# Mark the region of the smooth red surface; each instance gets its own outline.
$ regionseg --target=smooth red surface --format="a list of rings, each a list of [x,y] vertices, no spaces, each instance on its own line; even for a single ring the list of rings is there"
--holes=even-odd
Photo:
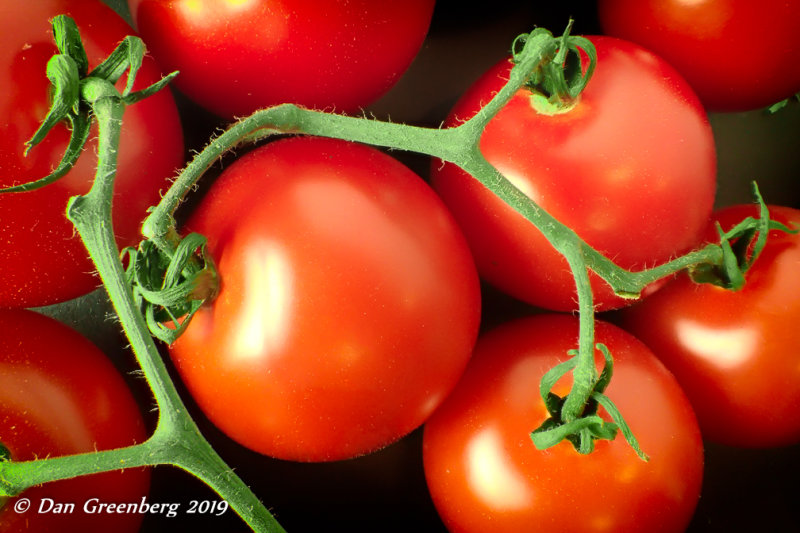
[[[208,418],[228,435],[253,450],[284,459],[315,461],[340,459],[370,452],[402,437],[422,423],[456,383],[469,358],[480,319],[480,296],[477,274],[462,235],[437,196],[419,177],[393,158],[370,147],[334,140],[308,137],[280,140],[251,152],[226,169],[189,220],[186,228],[206,235],[221,276],[221,291],[214,302],[200,311],[169,351],[182,377]]]
[[[566,440],[542,452],[533,446],[528,434],[545,420],[547,413],[539,392],[539,381],[546,371],[568,358],[567,351],[577,346],[578,320],[570,315],[553,314],[530,317],[507,323],[481,337],[462,381],[426,424],[423,441],[425,475],[437,510],[450,532],[641,532],[684,532],[698,501],[703,471],[703,447],[693,410],[674,378],[641,342],[617,327],[598,321],[596,340],[607,345],[615,359],[614,374],[607,394],[623,414],[650,461],[642,461],[619,434],[614,441],[596,441],[595,452],[581,457]],[[562,396],[568,392],[572,379],[568,373],[552,391]],[[609,419],[603,408],[598,414]],[[599,367],[602,355],[595,357]]]
[[[671,67],[637,45],[606,37],[591,37],[599,55],[597,69],[575,107],[564,114],[542,115],[531,106],[529,92],[521,89],[487,126],[479,145],[486,159],[546,211],[571,228],[589,244],[624,268],[637,270],[660,263],[696,247],[712,209],[715,190],[716,158],[712,133],[703,108],[690,88]],[[458,221],[468,239],[481,275],[489,282],[518,299],[552,310],[576,309],[575,283],[566,261],[534,226],[456,166],[436,162],[432,166],[433,184]],[[504,59],[473,85],[452,110],[447,125],[451,127],[471,117],[504,83],[511,62]],[[629,302],[615,296],[608,285],[595,276],[593,283],[596,307],[601,310],[622,306]]]
[[[61,159],[69,137],[66,126],[57,126],[44,141],[24,156],[24,144],[34,133],[49,109],[49,82],[45,74],[47,61],[57,50],[53,43],[49,19],[59,14],[68,14],[76,20],[86,48],[91,69],[109,54],[124,37],[134,32],[115,12],[97,0],[38,0],[34,2],[3,2],[0,6],[0,110],[0,186],[4,187],[37,180],[49,174]],[[95,127],[85,152],[71,171],[57,183],[33,192],[0,195],[0,307],[33,307],[61,302],[89,292],[101,284],[82,243],[64,214],[69,197],[88,192],[96,167],[96,131]],[[158,202],[160,193],[183,162],[183,137],[177,111],[169,91],[165,90],[129,108],[124,115],[114,207],[114,230],[120,246],[138,243],[140,225],[148,207]],[[146,57],[134,88],[143,88],[160,79],[160,71],[150,58]]]
[[[50,318],[25,310],[0,310],[0,440],[11,452],[12,460],[19,461],[117,448],[143,442],[146,437],[141,415],[125,381],[105,355],[78,333]],[[143,514],[83,513],[84,504],[95,498],[104,503],[138,503],[148,494],[150,475],[147,469],[128,469],[123,472],[111,472],[54,482],[26,490],[21,496],[30,500],[32,507],[25,513],[14,512],[15,498],[10,498],[0,512],[0,533],[27,531],[102,532],[133,533],[139,530]],[[55,504],[75,503],[73,512],[57,513]]]
[[[622,313],[622,324],[644,341],[676,376],[693,404],[705,437],[724,444],[749,447],[768,447],[800,443],[800,366],[795,356],[800,346],[800,275],[800,236],[772,230],[762,253],[747,274],[744,287],[736,292],[709,285],[696,285],[685,275],[681,275],[654,295]],[[749,206],[730,206],[714,216],[726,231],[747,216],[757,216],[756,207]],[[772,219],[800,229],[800,210],[772,205],[770,209]],[[710,229],[708,238],[717,241],[715,230]]]
[[[326,2],[311,0],[185,0],[179,1],[147,0],[129,0],[129,7],[138,28],[155,58],[167,68],[182,71],[175,85],[200,105],[225,118],[247,116],[257,109],[283,103],[293,103],[329,111],[352,112],[374,101],[394,84],[405,71],[421,47],[432,17],[434,0],[410,0],[399,2],[364,0],[338,0]]]
[[[800,48],[797,32],[800,27],[800,2],[784,0],[599,0],[599,18],[605,33],[636,42],[658,54],[677,68],[689,82],[709,109],[716,111],[743,111],[768,106],[791,96],[800,90],[800,70],[796,66]]]

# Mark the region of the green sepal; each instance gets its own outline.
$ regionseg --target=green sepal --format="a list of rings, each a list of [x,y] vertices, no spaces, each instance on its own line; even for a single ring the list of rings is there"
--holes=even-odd
[[[82,152],[90,132],[92,117],[89,111],[90,106],[105,97],[120,98],[127,105],[135,103],[164,88],[178,73],[174,72],[146,88],[139,91],[132,91],[136,76],[141,66],[145,52],[145,46],[139,37],[126,37],[108,57],[87,75],[88,61],[77,26],[73,19],[65,15],[58,15],[52,21],[54,39],[60,52],[49,59],[47,66],[47,76],[52,86],[52,101],[50,109],[32,138],[25,143],[24,154],[41,142],[54,127],[63,121],[69,122],[71,133],[70,140],[58,167],[48,175],[35,181],[0,189],[0,193],[31,191],[50,184],[64,176],[73,166]],[[127,72],[126,87],[121,95],[113,85]]]
[[[596,50],[593,44],[584,37],[569,35],[574,21],[570,20],[563,34],[559,39],[560,44],[556,53],[549,61],[542,62],[536,70],[532,72],[525,86],[531,90],[534,98],[532,101],[537,110],[550,114],[568,111],[585,88],[593,74],[597,60]],[[512,61],[516,63],[522,46],[527,40],[536,35],[536,30],[530,34],[522,34],[515,39],[512,45]],[[584,74],[581,50],[589,57],[589,63]]]
[[[596,391],[592,394],[592,398],[601,406],[602,406],[612,419],[616,427],[618,428],[629,445],[643,461],[649,461],[649,456],[643,452],[635,436],[619,410],[609,397]]]
[[[540,394],[551,417],[559,417],[563,403],[563,399],[550,391],[554,386],[565,374],[574,369],[577,365],[577,359],[575,356],[575,350],[568,353],[573,356],[570,359],[555,366],[546,373],[539,382]]]
[[[687,272],[694,282],[711,284],[730,290],[740,290],[746,282],[745,275],[756,261],[766,245],[769,233],[776,230],[788,233],[797,233],[799,229],[792,229],[783,224],[771,219],[769,210],[760,193],[757,185],[753,183],[753,193],[759,209],[759,217],[747,217],[726,232],[717,223],[717,231],[719,235],[719,258],[716,262],[702,263],[689,268]]]
[[[639,457],[645,461],[649,459],[642,451],[635,437],[619,411],[610,399],[603,393],[610,383],[613,375],[613,357],[605,345],[599,343],[595,346],[604,355],[604,365],[603,369],[592,385],[592,391],[580,417],[570,421],[564,421],[562,414],[562,409],[566,399],[553,393],[552,388],[566,373],[577,367],[578,350],[569,350],[571,358],[553,367],[540,379],[539,390],[550,416],[536,429],[530,433],[531,440],[538,449],[543,450],[553,446],[564,440],[568,440],[579,454],[590,454],[594,449],[596,440],[614,440],[620,430],[628,443]],[[597,415],[599,405],[603,407],[612,419],[611,423]]]
[[[56,181],[62,177],[72,168],[82,152],[90,132],[90,120],[86,114],[82,113],[81,114],[68,116],[67,119],[71,126],[71,136],[67,147],[58,166],[53,172],[46,176],[35,181],[0,189],[0,193],[15,192],[24,192],[34,190],[45,186]]]
[[[105,79],[114,84],[128,71],[126,86],[123,92],[123,96],[131,92],[135,79],[137,73],[141,66],[145,51],[144,45],[140,38],[133,36],[127,36],[106,59],[91,71],[88,77],[93,77]]]
[[[210,258],[205,251],[206,238],[199,234],[191,233],[179,242],[173,254],[169,256],[155,246],[152,241],[146,240],[141,243],[138,248],[126,248],[122,255],[127,257],[128,267],[125,272],[135,300],[142,310],[150,330],[153,336],[169,344],[175,341],[185,329],[193,316],[202,306],[204,302],[216,294],[217,280],[216,270]],[[197,250],[204,265],[199,266]]]
[[[25,143],[25,156],[31,148],[40,143],[55,126],[72,115],[77,115],[80,110],[80,78],[78,67],[73,59],[62,54],[52,56],[47,64],[46,73],[53,87],[53,94],[51,107],[41,124],[30,140]]]
[[[532,432],[530,436],[535,446],[539,449],[546,449],[556,445],[563,440],[571,440],[570,437],[580,433],[585,429],[589,429],[592,435],[598,433],[607,436],[616,432],[606,427],[607,422],[597,415],[592,415],[579,418],[571,422],[560,424],[551,421],[548,425],[543,425]],[[580,446],[575,449],[584,453],[589,453],[591,449],[580,450]]]
[[[74,20],[68,16],[64,15],[58,15],[52,19],[52,26],[54,41],[60,53],[72,59],[76,65],[79,78],[84,78],[87,74],[89,62],[81,39],[79,30]]]
[[[158,81],[144,89],[127,94],[123,96],[123,100],[126,105],[130,105],[142,100],[163,89],[178,75],[178,71],[175,71],[163,77]]]

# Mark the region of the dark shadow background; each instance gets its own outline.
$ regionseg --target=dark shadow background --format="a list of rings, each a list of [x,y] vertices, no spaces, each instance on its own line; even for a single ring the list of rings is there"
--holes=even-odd
[[[267,458],[244,449],[221,434],[202,417],[184,391],[184,397],[213,445],[291,533],[324,531],[381,532],[402,531],[445,532],[428,497],[421,462],[421,434],[420,430],[380,452],[354,460],[325,464],[296,464]],[[411,69],[386,96],[366,110],[377,118],[432,127],[438,126],[458,97],[483,71],[506,54],[514,37],[541,25],[559,34],[572,16],[575,20],[574,33],[599,33],[593,1],[554,2],[500,0],[468,4],[455,0],[439,0],[427,41]],[[765,451],[728,448],[708,443],[703,494],[689,532],[713,532],[794,530],[800,522],[800,446]],[[719,166],[718,205],[750,201],[749,182],[757,179],[766,201],[800,208],[798,139],[800,130],[800,105],[792,105],[773,117],[760,111],[731,114],[714,114],[710,117],[718,145]],[[84,332],[106,351],[126,373],[137,368],[114,321],[104,318],[109,310],[102,291],[46,311]],[[157,467],[149,502],[181,502],[184,510],[191,500],[218,500],[217,496],[191,476],[171,467]],[[249,531],[231,510],[221,517],[180,515],[176,518],[146,517],[142,530],[146,532],[214,531],[227,532]],[[201,148],[221,122],[176,93],[186,130],[187,152]],[[528,313],[532,309],[485,287],[486,325]],[[154,407],[145,383],[139,378],[129,379],[152,428],[155,423]],[[427,176],[428,159],[412,154],[392,153],[423,176]],[[105,0],[124,14],[126,10],[123,0]]]

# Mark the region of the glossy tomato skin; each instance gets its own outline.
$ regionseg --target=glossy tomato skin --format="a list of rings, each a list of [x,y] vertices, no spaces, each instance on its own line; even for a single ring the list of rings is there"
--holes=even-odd
[[[771,105],[800,91],[800,69],[795,68],[800,49],[796,34],[800,24],[800,3],[781,0],[769,0],[754,2],[747,0],[705,0],[697,2],[678,0],[600,0],[598,5],[600,22],[605,33],[635,42],[657,53],[679,70],[692,86],[710,111],[745,111]]]
[[[51,318],[26,310],[0,310],[0,441],[10,450],[12,460],[26,460],[117,448],[143,442],[146,436],[143,422],[136,403],[121,375],[102,352],[81,335]],[[147,469],[128,469],[123,472],[112,472],[59,481],[28,489],[20,496],[30,499],[31,507],[27,513],[14,513],[14,497],[0,511],[0,533],[26,531],[137,532],[142,520],[142,514],[83,513],[83,505],[94,497],[105,503],[138,503],[148,494],[150,475]],[[76,503],[72,513],[37,512],[50,507],[45,497],[57,504]]]
[[[680,275],[657,293],[621,314],[621,324],[644,341],[675,375],[693,404],[705,438],[724,444],[745,447],[774,447],[800,442],[800,370],[794,355],[800,347],[800,334],[797,327],[800,316],[800,282],[796,268],[800,261],[800,236],[774,231],[769,236],[766,247],[746,276],[745,287],[735,292],[709,285],[696,285],[685,275]],[[739,205],[725,208],[714,216],[727,230],[747,216],[758,216],[755,206]],[[772,218],[790,226],[800,227],[800,210],[772,205],[770,209]],[[714,240],[715,231],[711,228],[708,239]]]
[[[599,55],[597,69],[574,109],[553,116],[539,113],[531,105],[528,90],[520,90],[488,125],[481,138],[480,149],[487,160],[546,211],[578,233],[589,244],[624,268],[637,269],[654,266],[696,246],[712,209],[715,190],[716,159],[713,136],[703,109],[691,89],[669,65],[632,43],[606,37],[591,37]],[[433,163],[431,181],[464,230],[480,272],[487,281],[516,298],[547,309],[562,311],[576,309],[575,283],[566,262],[536,228],[455,165]],[[447,125],[454,126],[471,117],[504,84],[511,65],[507,59],[494,66],[466,92],[450,114]],[[592,274],[596,307],[601,310],[624,306],[630,301],[615,296],[607,284]]]
[[[96,0],[41,0],[29,3],[3,2],[0,6],[0,77],[3,89],[0,93],[0,186],[4,187],[37,180],[49,174],[61,159],[69,138],[67,127],[59,125],[25,157],[24,144],[32,136],[49,109],[49,82],[45,75],[47,61],[57,51],[52,39],[49,20],[59,14],[68,14],[76,20],[86,48],[91,69],[107,56],[125,36],[134,32],[113,10]],[[64,214],[69,197],[88,192],[96,167],[96,127],[85,152],[71,171],[58,182],[37,191],[0,195],[0,307],[33,307],[61,302],[89,292],[100,284],[82,243]],[[163,91],[127,109],[124,115],[114,205],[114,230],[120,246],[133,244],[138,241],[139,227],[148,207],[158,202],[160,192],[183,161],[183,138],[177,110],[169,91]],[[150,57],[145,59],[135,88],[143,88],[160,79],[160,72]]]
[[[415,174],[393,158],[367,146],[322,138],[302,137],[276,141],[245,156],[226,169],[189,220],[186,229],[206,234],[222,280],[218,298],[196,315],[186,331],[169,351],[185,383],[207,416],[229,436],[252,449],[279,458],[304,461],[334,460],[368,453],[403,436],[421,424],[455,384],[469,358],[480,319],[480,293],[477,274],[462,235],[436,194]]]
[[[528,434],[545,420],[547,413],[538,391],[539,381],[545,372],[568,357],[566,352],[577,345],[578,321],[573,315],[545,314],[511,321],[479,337],[472,360],[458,386],[426,424],[422,443],[425,472],[431,496],[449,532],[560,532],[626,531],[681,532],[687,527],[699,498],[703,466],[703,447],[693,410],[674,378],[641,342],[612,324],[597,321],[597,341],[606,344],[615,358],[615,372],[607,393],[621,411],[650,459],[642,462],[620,435],[613,441],[597,441],[595,452],[581,457],[567,441],[541,452],[534,447]],[[570,389],[570,374],[557,383],[554,392],[563,396]]]
[[[401,2],[377,2],[370,0],[337,0],[324,3],[307,0],[233,2],[229,0],[206,0],[199,2],[166,2],[159,0],[128,0],[137,27],[158,61],[167,68],[182,71],[176,82],[178,88],[201,106],[225,118],[248,115],[257,109],[283,103],[290,103],[337,112],[352,112],[372,102],[392,86],[406,70],[421,47],[431,20],[435,0],[413,0]]]

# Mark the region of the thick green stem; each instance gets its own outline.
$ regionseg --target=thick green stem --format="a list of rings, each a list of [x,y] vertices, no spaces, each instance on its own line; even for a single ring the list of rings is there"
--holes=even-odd
[[[175,243],[173,213],[208,168],[227,152],[239,144],[251,142],[279,133],[301,133],[335,138],[440,156],[442,151],[462,150],[469,138],[464,136],[465,132],[453,130],[438,130],[325,113],[301,108],[291,104],[286,104],[259,111],[236,123],[206,146],[181,173],[143,224],[143,235],[154,241],[168,253]],[[446,154],[451,158],[456,157],[452,154]]]
[[[119,259],[119,252],[114,238],[111,220],[113,183],[116,174],[117,160],[117,149],[124,104],[110,97],[98,100],[93,106],[98,125],[99,134],[98,149],[99,154],[97,176],[90,191],[85,195],[72,198],[67,209],[67,216],[75,226],[92,259],[139,362],[150,386],[161,404],[162,412],[175,412],[182,403],[170,380],[158,350],[148,332],[146,324],[133,300],[130,288],[126,282],[124,268]]]
[[[562,408],[562,417],[565,422],[570,422],[580,417],[597,381],[598,375],[594,360],[594,340],[595,336],[593,296],[587,267],[580,245],[570,249],[565,255],[576,281],[579,313],[578,361],[573,373],[573,385]]]
[[[436,129],[404,125],[314,111],[287,104],[262,110],[236,123],[209,144],[182,172],[144,223],[143,234],[168,251],[173,242],[170,238],[170,230],[173,226],[173,214],[184,198],[208,168],[224,154],[238,144],[256,141],[279,133],[300,133],[367,143],[372,145],[430,155],[466,168],[479,166],[492,176],[490,181],[511,184],[483,159],[478,144],[483,129],[525,82],[538,65],[550,59],[555,53],[557,42],[549,33],[538,33],[525,44],[529,53],[512,69],[508,84],[470,120],[456,128]]]
[[[152,446],[146,442],[138,445],[111,450],[40,459],[35,461],[9,462],[3,463],[1,467],[3,475],[3,493],[9,496],[15,496],[33,486],[57,480],[123,469],[148,466],[152,464]]]
[[[515,64],[509,74],[509,81],[475,116],[457,127],[442,129],[421,128],[346,116],[332,115],[288,105],[278,106],[261,111],[237,123],[210,143],[181,174],[145,222],[142,233],[168,254],[174,249],[176,238],[173,214],[184,197],[213,163],[230,149],[243,142],[253,142],[279,133],[315,135],[367,143],[373,145],[425,154],[456,164],[537,227],[557,251],[567,259],[576,281],[580,318],[580,333],[578,341],[578,362],[574,372],[573,388],[565,402],[561,417],[568,423],[580,418],[597,381],[597,371],[594,364],[594,311],[589,276],[590,269],[607,281],[618,295],[634,298],[650,283],[683,269],[704,262],[718,260],[721,256],[720,246],[712,245],[652,269],[639,272],[630,272],[620,267],[588,245],[576,233],[549,214],[518,189],[484,158],[480,150],[480,138],[487,124],[528,81],[532,73],[552,60],[560,46],[559,41],[547,32],[536,31],[525,39],[523,50],[515,55]]]
[[[257,141],[278,133],[318,135],[429,155],[458,165],[532,223],[568,261],[576,281],[580,318],[580,330],[573,388],[564,403],[561,414],[566,423],[579,419],[598,379],[594,361],[594,311],[589,276],[590,269],[608,282],[618,294],[635,298],[649,283],[685,268],[704,262],[718,263],[722,255],[721,247],[714,244],[652,269],[633,273],[621,268],[582,241],[577,234],[544,211],[486,161],[479,149],[480,137],[486,125],[543,64],[550,63],[563,43],[544,30],[536,30],[525,39],[523,50],[515,54],[515,65],[510,71],[508,83],[474,117],[457,127],[445,129],[422,128],[317,112],[286,104],[261,111],[235,124],[212,142],[188,165],[144,223],[143,233],[170,256],[179,238],[174,226],[174,211],[207,169],[222,155],[240,143]],[[72,198],[67,211],[95,264],[128,339],[159,406],[159,420],[154,434],[144,443],[116,450],[22,462],[0,461],[0,495],[15,495],[35,484],[82,475],[149,465],[174,465],[191,472],[227,500],[233,509],[256,531],[283,532],[283,528],[203,438],[178,395],[129,286],[113,234],[111,212],[121,121],[126,105],[117,93],[113,94],[113,80],[99,80],[107,85],[96,94],[85,88],[100,78],[82,86],[99,126],[99,159],[95,183],[87,195]],[[128,52],[120,52],[120,69],[125,63]]]
[[[129,288],[114,237],[111,215],[113,183],[116,172],[121,121],[125,106],[117,97],[102,97],[94,102],[93,107],[99,130],[97,177],[91,189],[86,195],[73,198],[68,205],[68,217],[74,224],[93,260],[138,361],[159,405],[159,420],[157,429],[149,441],[139,447],[102,453],[97,460],[88,461],[61,457],[57,464],[79,469],[79,473],[96,473],[98,463],[109,470],[118,469],[123,459],[135,466],[142,464],[172,464],[185,469],[203,480],[228,501],[231,506],[255,531],[280,532],[284,530],[243,482],[234,474],[203,437],[185,407],[173,384]],[[61,478],[51,476],[50,480]]]

